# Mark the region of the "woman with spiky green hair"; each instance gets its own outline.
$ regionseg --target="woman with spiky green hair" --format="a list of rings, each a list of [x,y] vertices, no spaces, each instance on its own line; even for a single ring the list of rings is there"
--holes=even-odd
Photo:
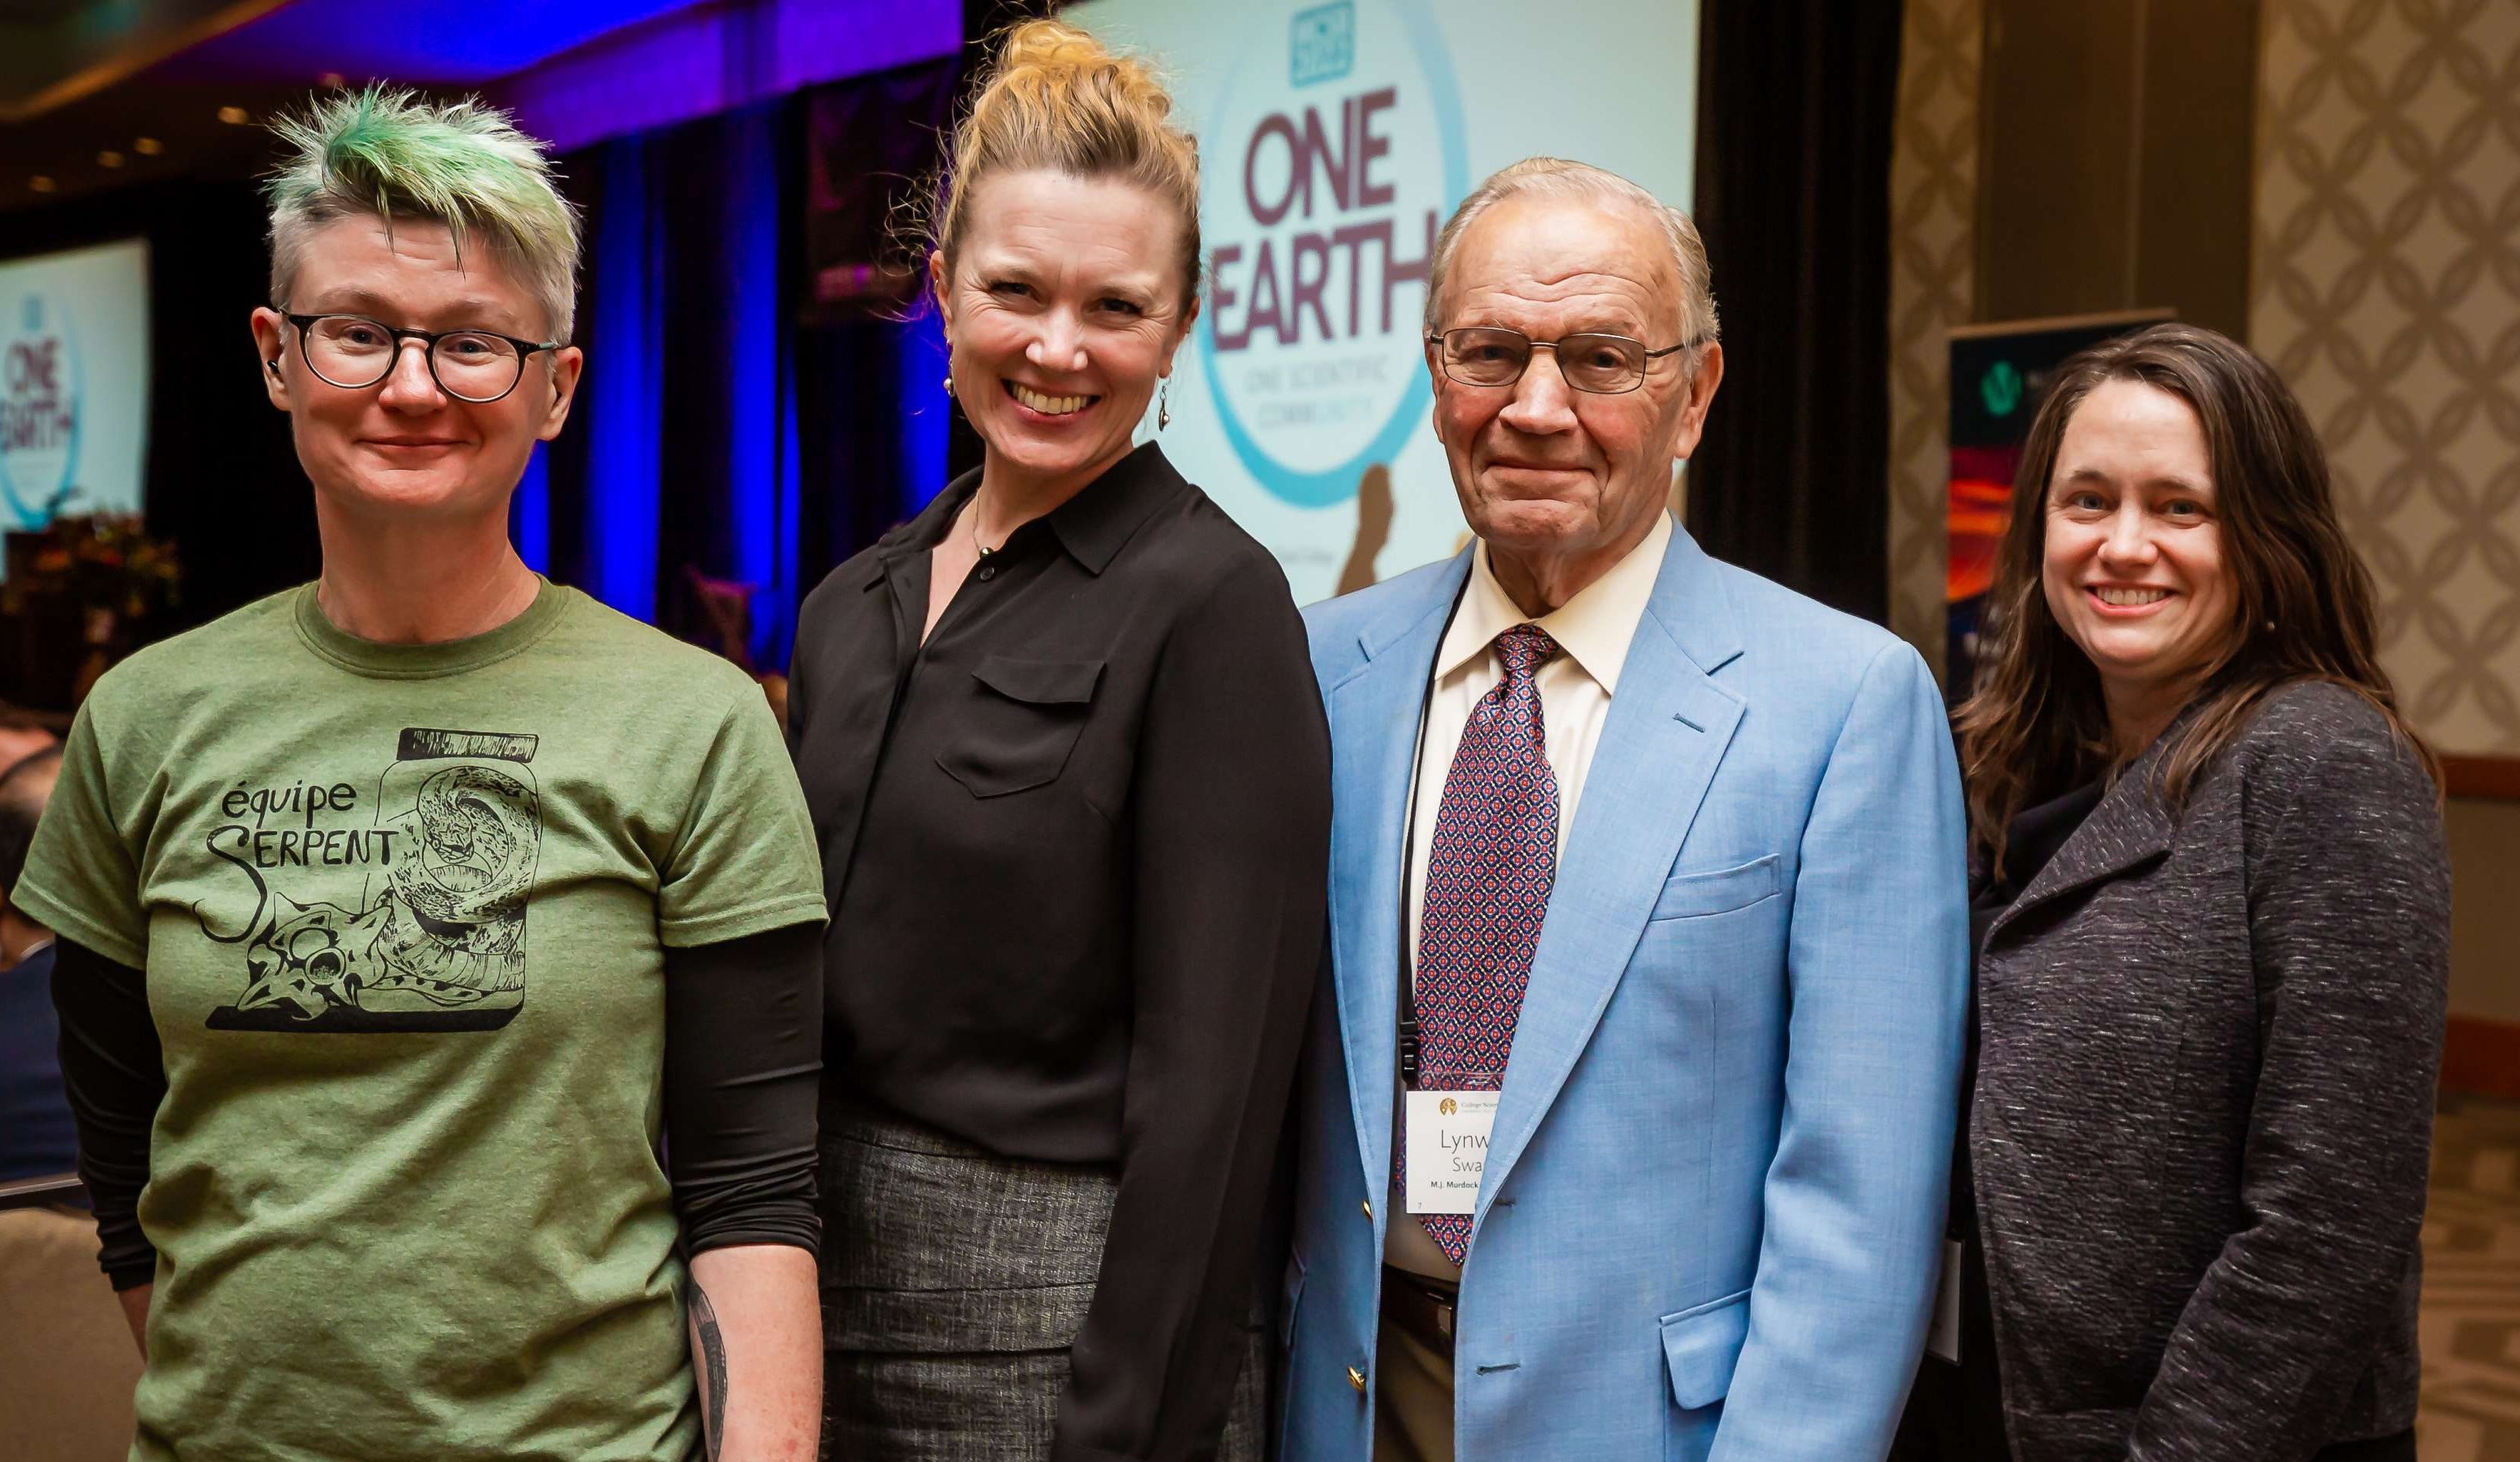
[[[322,577],[133,657],[100,681],[73,728],[56,794],[13,900],[61,934],[55,996],[102,1254],[146,1356],[133,1456],[590,1459],[810,1458],[821,1376],[812,1175],[824,899],[811,825],[765,700],[741,671],[531,572],[507,541],[508,506],[535,444],[563,430],[583,360],[570,336],[579,227],[539,147],[494,109],[375,88],[333,97],[279,127],[290,158],[271,184],[272,301],[250,320],[269,401],[289,415],[323,543]]]

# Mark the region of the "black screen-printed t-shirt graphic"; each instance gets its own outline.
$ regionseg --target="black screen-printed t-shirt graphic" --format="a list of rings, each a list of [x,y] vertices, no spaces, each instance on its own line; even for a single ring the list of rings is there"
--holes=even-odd
[[[674,1196],[660,1164],[667,948],[701,947],[823,919],[825,908],[810,822],[767,702],[741,670],[564,588],[546,585],[525,615],[482,636],[433,647],[373,645],[335,629],[304,587],[136,655],[103,678],[80,712],[25,877],[22,902],[70,942],[141,972],[165,1074],[137,1215],[158,1257],[133,1457],[683,1460],[697,1439]]]
[[[233,821],[209,834],[208,852],[234,865],[252,891],[252,908],[235,934],[217,934],[209,908],[195,908],[210,940],[243,945],[248,982],[236,1001],[208,1017],[212,1028],[315,1031],[496,1029],[511,1021],[525,999],[527,910],[541,836],[531,767],[538,738],[532,734],[404,728],[393,760],[377,778],[365,827],[356,784],[292,786],[279,798],[280,829]],[[240,787],[222,801],[247,817],[258,811],[253,796]],[[268,879],[259,866],[268,858],[282,870]]]

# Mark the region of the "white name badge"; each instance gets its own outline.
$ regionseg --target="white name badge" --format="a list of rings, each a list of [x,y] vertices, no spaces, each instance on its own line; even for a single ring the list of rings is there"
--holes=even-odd
[[[1411,1214],[1466,1214],[1474,1212],[1501,1093],[1494,1091],[1408,1091],[1406,1117],[1406,1202]]]

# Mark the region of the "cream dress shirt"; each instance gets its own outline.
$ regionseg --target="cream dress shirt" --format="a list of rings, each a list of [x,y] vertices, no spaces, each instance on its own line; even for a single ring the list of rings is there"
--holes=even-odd
[[[1444,787],[1470,712],[1504,675],[1492,643],[1502,632],[1524,622],[1537,623],[1561,649],[1538,669],[1546,756],[1558,787],[1558,863],[1562,868],[1566,839],[1631,641],[1651,595],[1673,532],[1668,511],[1626,557],[1553,612],[1533,621],[1497,583],[1484,541],[1476,547],[1467,584],[1436,655],[1431,697],[1420,731],[1409,857],[1409,959],[1414,982],[1426,873]],[[1416,1273],[1457,1282],[1460,1272],[1407,1208],[1396,1174],[1389,1193],[1385,1261]]]

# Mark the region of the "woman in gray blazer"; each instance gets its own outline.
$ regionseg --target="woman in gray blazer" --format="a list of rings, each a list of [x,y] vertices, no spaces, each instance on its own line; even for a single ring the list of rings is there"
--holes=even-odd
[[[1990,609],[1998,618],[1980,686],[1957,716],[1972,827],[1977,965],[1973,1087],[1955,1183],[1960,1319],[1925,1364],[1894,1457],[2039,1462],[2412,1462],[2420,1226],[2446,989],[2448,880],[2433,760],[2403,721],[2374,653],[2373,590],[2335,518],[2324,456],[2296,400],[2264,361],[2213,331],[2172,324],[2100,345],[2064,366],[2030,434]]]

